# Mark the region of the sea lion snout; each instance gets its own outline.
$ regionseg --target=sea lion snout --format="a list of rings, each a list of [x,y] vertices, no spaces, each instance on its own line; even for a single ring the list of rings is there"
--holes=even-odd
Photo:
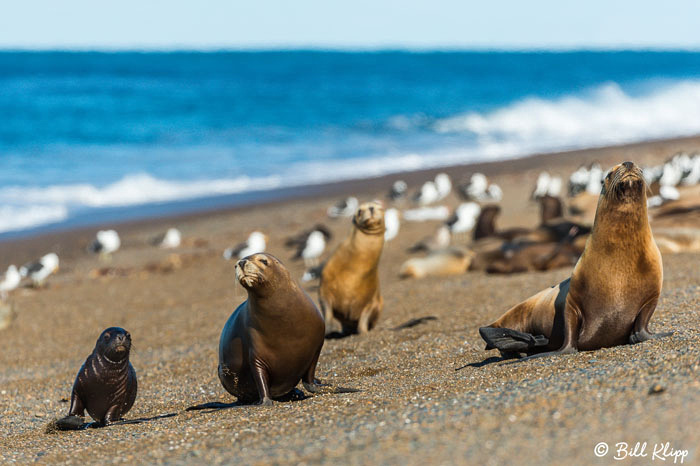
[[[635,200],[639,199],[644,194],[646,186],[643,176],[642,170],[635,164],[629,161],[625,161],[610,170],[603,181],[605,194],[612,193],[618,201]]]
[[[131,347],[131,337],[130,333],[122,328],[116,327],[110,327],[103,332],[98,340],[96,347],[97,352],[105,356],[111,361],[120,361],[128,357]]]
[[[265,273],[273,260],[272,256],[263,253],[259,253],[244,258],[238,261],[235,267],[236,279],[246,288],[251,288],[261,284],[265,279]]]
[[[353,219],[353,222],[357,227],[366,232],[372,232],[379,231],[383,232],[384,228],[384,209],[382,203],[377,201],[362,203],[358,208]]]

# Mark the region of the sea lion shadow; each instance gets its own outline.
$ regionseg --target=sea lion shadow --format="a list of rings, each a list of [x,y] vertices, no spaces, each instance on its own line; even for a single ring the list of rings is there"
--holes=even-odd
[[[226,409],[257,406],[255,402],[246,402],[236,401],[231,403],[215,402],[208,402],[188,407],[185,411],[203,411],[206,413],[211,413],[220,411]],[[295,388],[287,394],[280,397],[274,398],[274,401],[284,403],[302,401],[312,397],[297,388]]]
[[[353,334],[348,333],[345,333],[337,331],[334,331],[327,334],[323,337],[327,340],[331,340],[347,338]]]
[[[454,369],[457,371],[464,369],[468,367],[472,367],[479,368],[491,364],[507,360],[510,358],[505,358],[498,356],[494,356],[485,359],[479,362],[469,363],[461,367]]]
[[[67,418],[72,418],[72,416],[67,416],[63,418],[52,421],[45,427],[45,433],[50,434],[58,432],[77,431],[81,431],[91,429],[97,429],[121,425],[138,424],[177,416],[179,413],[174,412],[155,416],[130,419],[125,419],[107,424],[100,423],[95,421],[91,422],[84,422],[78,425],[67,425],[62,427],[59,422]]]

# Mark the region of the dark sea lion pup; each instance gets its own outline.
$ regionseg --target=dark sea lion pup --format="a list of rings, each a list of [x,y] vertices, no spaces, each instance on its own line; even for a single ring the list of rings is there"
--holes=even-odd
[[[325,326],[323,317],[311,299],[298,284],[278,259],[269,254],[259,253],[240,260],[235,267],[236,277],[248,294],[248,299],[237,308],[225,324],[220,338],[218,376],[224,388],[238,399],[238,404],[249,404],[272,405],[272,400],[290,394],[301,380],[305,389],[311,393],[328,392],[342,393],[356,391],[351,389],[329,389],[315,378],[316,365],[324,342]],[[216,402],[189,408],[198,410],[216,406]]]
[[[524,353],[534,357],[569,353],[638,342],[670,335],[650,333],[648,326],[660,294],[663,280],[661,256],[653,238],[647,215],[646,185],[640,169],[631,162],[625,162],[614,167],[605,178],[597,208],[592,232],[570,278],[551,288],[545,290],[512,308],[491,325],[480,329],[480,334],[487,344],[487,349],[497,348],[506,358]]]
[[[110,327],[102,332],[93,351],[87,358],[77,375],[72,391],[70,411],[67,416],[56,421],[56,427],[61,430],[74,430],[83,427],[83,418],[85,409],[98,425],[107,425],[120,420],[132,407],[136,398],[137,390],[137,381],[135,371],[129,361],[129,355],[131,347],[131,335],[125,330],[118,327]]]

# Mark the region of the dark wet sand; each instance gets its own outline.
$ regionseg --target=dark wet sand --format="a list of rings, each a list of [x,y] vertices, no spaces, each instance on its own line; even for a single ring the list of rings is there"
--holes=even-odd
[[[517,302],[569,276],[570,269],[506,276],[471,273],[454,277],[401,281],[396,276],[407,246],[435,229],[435,223],[403,224],[398,238],[386,246],[380,269],[385,310],[377,329],[368,335],[326,341],[316,375],[325,382],[362,389],[361,393],[321,396],[277,404],[272,408],[246,407],[210,412],[183,412],[188,405],[210,401],[234,401],[220,385],[216,375],[218,337],[225,320],[246,295],[234,281],[232,264],[221,259],[221,251],[257,228],[270,234],[269,252],[279,256],[299,278],[304,266],[290,261],[292,253],[282,248],[284,237],[320,220],[335,232],[334,247],[349,230],[348,220],[326,220],[325,208],[340,195],[354,193],[367,200],[382,195],[393,177],[338,184],[302,198],[254,206],[122,225],[123,249],[114,256],[112,275],[97,277],[91,272],[105,265],[82,251],[96,229],[92,228],[0,243],[0,265],[24,261],[53,249],[62,256],[61,270],[44,290],[20,289],[12,297],[17,317],[9,329],[0,332],[0,454],[4,463],[144,463],[249,464],[274,463],[415,464],[650,464],[654,445],[670,441],[671,448],[690,450],[684,464],[700,464],[700,254],[664,255],[664,286],[651,330],[675,332],[673,336],[658,341],[517,364],[494,363],[496,351],[485,352],[477,330]],[[66,414],[74,376],[102,329],[116,324],[131,331],[135,347],[131,359],[139,379],[139,396],[127,418],[148,418],[171,413],[178,415],[138,424],[47,435],[43,429],[52,418]],[[598,159],[604,166],[630,159],[643,164],[661,161],[679,149],[700,150],[700,137],[542,156],[507,162],[456,167],[447,171],[457,180],[478,169],[500,184],[504,191],[502,227],[537,224],[537,205],[526,200],[541,168],[566,176],[581,163]],[[191,244],[174,252],[153,249],[145,240],[171,224],[179,226]],[[647,457],[613,461],[616,442],[647,442]],[[434,315],[437,319],[400,332],[391,330],[408,319]],[[399,175],[414,188],[436,170]],[[597,443],[606,441],[612,450],[601,460],[593,454]],[[664,389],[660,394],[648,394],[655,384]],[[194,238],[206,239],[207,244],[192,245]]]

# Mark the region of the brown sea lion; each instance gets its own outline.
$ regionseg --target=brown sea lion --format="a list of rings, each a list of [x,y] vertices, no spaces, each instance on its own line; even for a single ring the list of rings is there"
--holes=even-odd
[[[599,200],[592,232],[570,278],[537,294],[512,308],[490,326],[480,328],[481,337],[487,342],[487,349],[496,348],[505,356],[525,353],[535,357],[596,349],[629,343],[635,343],[669,334],[652,334],[647,327],[657,304],[663,280],[661,256],[654,241],[647,217],[646,186],[641,170],[631,162],[625,162],[614,167],[605,179]]]
[[[291,276],[282,263],[270,254],[258,253],[240,260],[236,265],[236,278],[247,291],[248,299],[239,306],[226,322],[220,338],[218,376],[224,388],[238,399],[239,404],[272,405],[272,400],[286,395],[294,389],[301,379],[308,392],[317,393],[322,385],[315,379],[316,365],[324,342],[325,326],[323,317],[311,299]]]
[[[334,316],[341,323],[343,334],[358,333],[366,333],[374,327],[383,308],[383,300],[379,288],[378,267],[384,242],[384,210],[379,202],[368,202],[359,206],[353,218],[353,226],[350,236],[341,243],[329,259],[323,269],[320,282],[319,298],[328,328]]]
[[[557,197],[546,195],[539,198],[540,207],[540,218],[541,224],[545,224],[555,219],[563,218],[563,202]]]
[[[110,327],[102,332],[93,351],[87,358],[77,375],[72,391],[70,408],[67,416],[56,421],[56,426],[62,430],[70,430],[82,428],[85,409],[98,425],[107,425],[121,419],[133,406],[137,393],[137,381],[135,371],[129,360],[129,355],[131,347],[131,335],[125,330],[118,327]]]

